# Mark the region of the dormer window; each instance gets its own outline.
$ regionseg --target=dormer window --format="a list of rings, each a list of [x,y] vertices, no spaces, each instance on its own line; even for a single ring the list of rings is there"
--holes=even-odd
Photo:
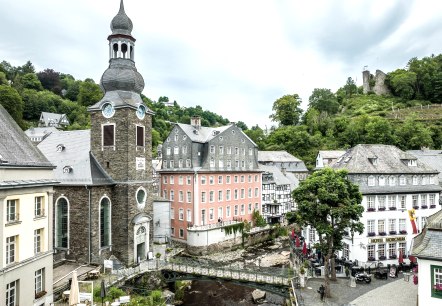
[[[65,148],[66,147],[62,144],[60,144],[56,146],[56,152],[62,152]]]
[[[375,186],[375,177],[373,176],[369,176],[368,179],[368,186]]]
[[[370,163],[375,166],[377,165],[377,162],[378,158],[376,157],[370,157],[372,158],[368,158]]]
[[[417,165],[417,161],[416,159],[412,159],[407,161],[409,162],[407,163],[409,167],[416,167]]]
[[[72,166],[66,166],[64,167],[63,168],[63,173],[72,173],[73,171],[73,170]]]

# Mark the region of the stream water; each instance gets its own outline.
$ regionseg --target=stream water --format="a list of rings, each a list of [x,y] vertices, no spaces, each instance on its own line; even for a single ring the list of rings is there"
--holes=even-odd
[[[239,305],[250,306],[254,305],[252,297],[253,288],[239,285],[226,281],[215,280],[211,281],[193,281],[189,290],[184,293],[184,306],[203,306],[207,305],[218,306],[228,306]],[[216,254],[199,259],[186,258],[186,260],[198,260],[204,264],[230,266],[229,267],[259,270],[264,271],[272,268],[260,266],[266,259],[285,251],[289,250],[288,242],[283,240],[279,242],[272,241],[251,247],[243,251],[235,252],[226,252],[222,254]],[[284,305],[284,298],[274,294],[266,292],[265,302],[260,305],[271,306]],[[285,267],[286,270],[289,265],[277,261],[273,266],[271,262],[267,262],[269,267]]]

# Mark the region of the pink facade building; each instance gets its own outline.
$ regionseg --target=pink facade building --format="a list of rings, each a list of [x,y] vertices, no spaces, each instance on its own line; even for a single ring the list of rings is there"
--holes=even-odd
[[[261,172],[258,168],[257,157],[257,145],[234,124],[216,128],[201,127],[199,119],[194,117],[191,125],[181,124],[176,125],[163,145],[162,152],[163,163],[160,171],[161,179],[161,195],[171,201],[171,237],[176,240],[187,241],[188,237],[188,229],[208,228],[221,227],[234,221],[246,220],[251,222],[253,210],[261,211]]]

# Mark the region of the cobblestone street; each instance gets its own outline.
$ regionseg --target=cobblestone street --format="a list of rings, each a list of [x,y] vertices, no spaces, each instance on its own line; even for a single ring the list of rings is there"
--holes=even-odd
[[[340,278],[337,282],[331,282],[332,298],[327,299],[323,302],[321,301],[317,290],[322,283],[324,279],[309,279],[307,283],[307,287],[301,291],[302,297],[306,306],[328,305],[339,306],[373,306],[375,303],[384,306],[415,306],[417,298],[417,286],[413,284],[411,278],[409,282],[404,281],[403,274],[399,274],[399,278],[385,280],[373,279],[370,284],[359,284],[354,288],[348,286],[349,280]]]

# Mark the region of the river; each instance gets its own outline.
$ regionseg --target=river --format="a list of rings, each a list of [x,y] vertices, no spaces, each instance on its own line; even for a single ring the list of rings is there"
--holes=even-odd
[[[277,267],[287,269],[288,265],[287,256],[281,256],[281,252],[285,252],[289,251],[288,240],[279,240],[268,242],[251,247],[245,250],[229,251],[198,258],[198,261],[208,264],[224,265],[234,268],[239,268],[259,270],[269,270],[269,267]],[[228,306],[239,305],[248,306],[255,305],[252,300],[252,293],[254,288],[239,285],[226,281],[193,281],[189,290],[184,291],[184,306],[203,306],[207,305],[218,306]],[[284,298],[274,294],[266,292],[265,302],[260,305],[271,306],[284,305]],[[185,260],[192,260],[190,257]]]

